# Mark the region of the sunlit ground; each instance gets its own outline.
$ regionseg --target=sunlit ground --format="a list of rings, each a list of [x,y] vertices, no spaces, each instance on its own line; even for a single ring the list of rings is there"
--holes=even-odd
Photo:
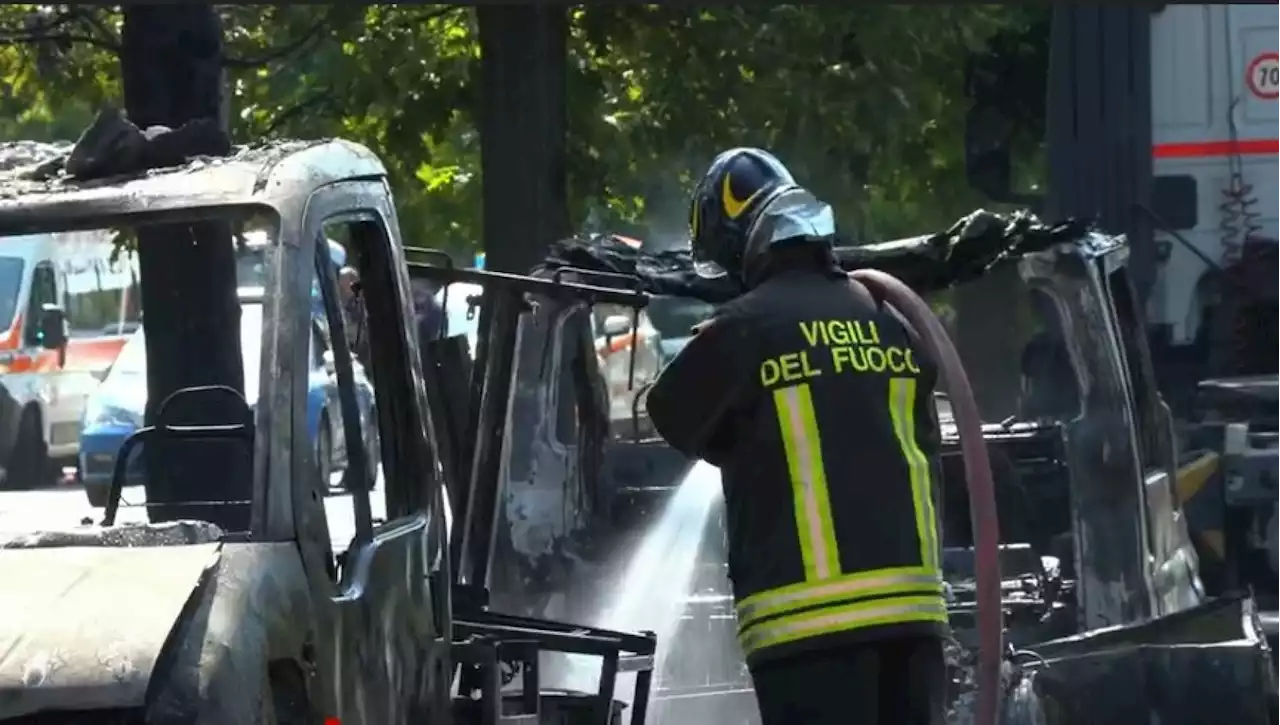
[[[10,534],[59,529],[75,529],[87,517],[96,523],[102,520],[103,509],[90,506],[81,487],[77,485],[61,485],[26,491],[0,491],[0,537]],[[332,493],[325,501],[331,539],[335,552],[345,550],[355,532],[350,494]],[[119,523],[146,522],[146,510],[139,505],[146,502],[143,487],[126,487],[122,497],[123,502],[118,517]],[[373,518],[385,518],[385,501],[381,468],[371,500]]]

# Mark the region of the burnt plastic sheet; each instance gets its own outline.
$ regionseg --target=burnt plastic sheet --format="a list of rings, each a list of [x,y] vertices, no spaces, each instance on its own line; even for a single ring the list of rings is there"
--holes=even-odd
[[[836,248],[837,261],[847,270],[873,268],[895,275],[919,292],[938,290],[981,276],[994,267],[1028,253],[1043,250],[1057,243],[1078,240],[1089,231],[1088,225],[1071,220],[1049,226],[1027,212],[1007,216],[979,210],[962,218],[944,232],[900,240]],[[609,235],[571,238],[554,243],[544,264],[546,268],[567,267],[638,277],[649,294],[691,297],[715,304],[727,301],[740,293],[735,283],[727,279],[707,280],[695,274],[690,253],[686,250],[647,251]]]

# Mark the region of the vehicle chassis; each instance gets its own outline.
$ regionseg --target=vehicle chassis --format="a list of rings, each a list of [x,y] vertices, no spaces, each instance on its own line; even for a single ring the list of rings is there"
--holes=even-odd
[[[1007,636],[1018,650],[1015,682],[1035,683],[1011,692],[1009,720],[1017,723],[1049,708],[1078,723],[1128,722],[1119,713],[1145,712],[1166,722],[1199,723],[1209,716],[1203,703],[1220,701],[1186,685],[1193,681],[1224,689],[1234,678],[1249,694],[1230,693],[1235,722],[1265,722],[1265,698],[1276,691],[1267,645],[1253,601],[1234,595],[1211,601],[1205,597],[1177,486],[1196,466],[1180,460],[1171,413],[1159,395],[1128,272],[1128,247],[1125,239],[1066,224],[1019,249],[1011,233],[1019,220],[1004,220],[997,234],[1011,237],[982,251],[981,244],[964,242],[961,221],[947,239],[926,238],[837,250],[847,270],[869,265],[895,272],[923,293],[939,289],[1002,264],[1015,264],[1026,286],[1050,298],[1080,396],[1080,408],[1058,421],[1007,422],[984,427],[991,448],[1015,458],[1040,459],[1056,471],[1039,492],[1061,516],[1058,536],[1029,546],[1025,539],[1002,537]],[[638,274],[646,291],[720,301],[720,291],[680,274],[687,261],[660,255],[645,257],[589,241],[570,240],[553,250],[550,260],[611,274]],[[950,607],[959,642],[972,646],[972,561],[965,489],[953,432],[944,454],[948,508],[948,579],[954,599]],[[1089,664],[1152,683],[1142,692],[1131,678],[1125,687],[1110,687],[1089,674]],[[722,673],[724,694],[740,691],[744,684],[740,668]],[[1208,677],[1202,670],[1217,666],[1236,673],[1231,677]],[[1153,656],[1168,664],[1165,671],[1150,670]],[[1200,704],[1175,695],[1197,691]],[[1088,687],[1105,697],[1081,698]],[[660,700],[672,693],[664,687],[654,694]],[[1045,557],[1058,560],[1051,572]]]
[[[634,725],[645,723],[655,660],[656,636],[653,632],[627,633],[495,612],[489,607],[489,580],[502,513],[504,446],[508,445],[512,391],[519,374],[522,316],[531,309],[529,298],[536,297],[585,304],[608,303],[641,309],[649,299],[644,293],[562,280],[560,273],[544,278],[454,267],[448,255],[432,250],[410,250],[421,259],[408,261],[409,275],[447,290],[450,283],[468,282],[484,286],[486,303],[480,313],[474,366],[467,366],[463,337],[424,342],[422,350],[432,421],[451,506],[461,521],[449,546],[453,556],[454,658],[475,667],[462,680],[460,687],[483,693],[481,725],[537,723],[539,699],[546,703],[550,695],[539,694],[538,651],[601,656],[601,671],[596,694],[580,697],[590,714],[571,722],[613,723],[620,713],[613,697],[618,674],[636,673],[629,721]],[[503,703],[504,664],[523,675],[519,698],[521,714],[506,713]],[[467,390],[466,400],[447,396],[447,391]]]
[[[481,376],[461,386],[474,392],[484,437],[460,479],[456,460],[438,454],[437,439],[460,433],[434,404],[443,399],[439,376],[421,372],[413,343],[403,248],[384,167],[368,149],[343,141],[286,142],[236,149],[228,156],[83,183],[58,174],[11,179],[0,205],[0,234],[25,234],[127,223],[182,223],[238,211],[270,210],[279,221],[279,240],[271,249],[267,286],[275,292],[262,359],[263,403],[251,415],[241,395],[234,419],[184,421],[183,429],[155,424],[134,434],[163,446],[220,438],[253,453],[250,476],[235,479],[236,493],[220,503],[176,501],[156,505],[252,507],[250,530],[232,535],[206,523],[127,525],[47,532],[0,543],[0,548],[30,550],[38,557],[96,556],[123,561],[145,549],[178,557],[211,557],[192,589],[175,592],[189,603],[142,624],[146,638],[130,640],[117,629],[80,641],[63,655],[73,662],[35,689],[23,685],[20,660],[0,662],[0,719],[73,712],[152,722],[170,722],[180,711],[208,722],[264,723],[272,707],[304,708],[300,717],[377,725],[414,722],[537,723],[552,706],[569,722],[608,725],[620,719],[613,697],[618,672],[637,673],[632,723],[644,721],[656,641],[651,633],[629,634],[492,612],[485,587],[493,531],[492,506],[511,363],[510,352],[482,356]],[[322,499],[314,489],[310,447],[301,444],[304,397],[296,395],[311,310],[307,281],[316,271],[328,276],[322,296],[329,321],[340,321],[333,268],[321,239],[326,219],[359,219],[377,234],[368,250],[390,279],[364,290],[372,332],[385,325],[374,359],[386,360],[397,388],[418,391],[396,405],[389,386],[379,407],[385,452],[388,522],[371,521],[368,480],[353,486],[356,536],[334,569]],[[596,693],[539,693],[537,651],[550,650],[600,656],[602,676]],[[511,293],[494,295],[511,314],[482,323],[486,339],[499,340],[512,330],[524,288],[533,283],[562,294],[642,306],[642,294],[514,277]],[[136,649],[138,674],[129,685],[83,695],[85,680],[109,676],[103,650],[124,644]],[[454,541],[447,541],[442,495],[464,490],[459,481],[479,482],[469,491]],[[337,378],[351,382],[350,352],[340,327],[333,334]],[[0,553],[8,571],[18,573],[26,551]],[[515,666],[524,679],[519,693],[502,690]],[[34,633],[9,633],[30,648]]]

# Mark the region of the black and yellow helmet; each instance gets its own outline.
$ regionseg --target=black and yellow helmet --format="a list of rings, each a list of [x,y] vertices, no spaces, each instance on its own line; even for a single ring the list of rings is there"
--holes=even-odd
[[[696,269],[700,275],[713,278],[728,275],[741,278],[748,242],[748,236],[761,211],[774,198],[785,191],[799,188],[789,170],[772,154],[761,149],[742,147],[725,151],[717,156],[694,190],[690,214],[691,246]]]

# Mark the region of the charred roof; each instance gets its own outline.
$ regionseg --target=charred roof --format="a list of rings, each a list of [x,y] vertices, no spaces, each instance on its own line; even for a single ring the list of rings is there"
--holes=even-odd
[[[66,171],[75,152],[71,144],[20,142],[0,144],[0,236],[103,225],[103,220],[145,212],[172,212],[239,205],[264,205],[276,208],[283,199],[303,195],[329,183],[360,178],[380,178],[387,172],[378,157],[362,145],[338,139],[311,140],[279,140],[232,147],[226,156],[191,155],[178,164],[89,178],[76,177]]]

